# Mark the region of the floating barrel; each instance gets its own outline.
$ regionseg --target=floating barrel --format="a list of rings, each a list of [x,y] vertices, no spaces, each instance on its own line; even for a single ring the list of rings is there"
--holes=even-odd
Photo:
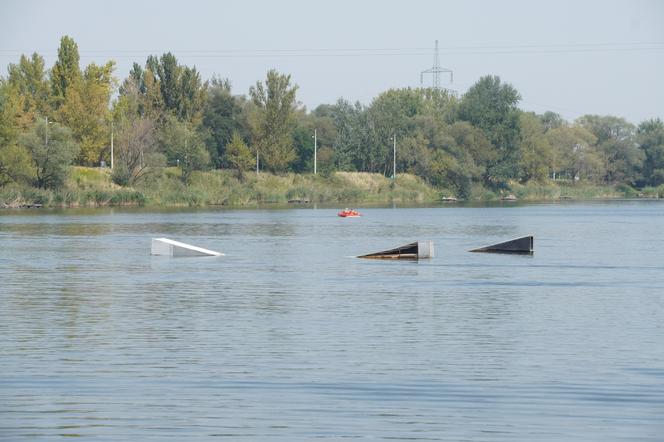
[[[476,249],[470,250],[470,252],[506,253],[519,254],[534,254],[534,237],[531,235],[488,246]]]

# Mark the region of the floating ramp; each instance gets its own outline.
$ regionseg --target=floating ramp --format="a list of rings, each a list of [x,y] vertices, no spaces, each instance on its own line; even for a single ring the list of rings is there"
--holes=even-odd
[[[476,249],[470,250],[470,252],[506,253],[519,254],[533,254],[534,250],[533,246],[534,242],[534,237],[531,235],[488,246]]]
[[[151,245],[151,255],[178,257],[211,256],[223,256],[224,254],[188,244],[165,238],[153,238]]]
[[[358,256],[358,258],[377,259],[412,259],[414,260],[426,258],[432,258],[434,255],[434,248],[433,241],[424,241],[422,242],[416,242],[388,250]]]

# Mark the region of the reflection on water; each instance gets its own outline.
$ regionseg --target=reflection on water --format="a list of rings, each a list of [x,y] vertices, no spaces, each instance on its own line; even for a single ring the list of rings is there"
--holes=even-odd
[[[664,318],[664,205],[655,201],[576,204],[429,208],[366,208],[362,219],[340,220],[335,209],[154,211],[126,210],[0,212],[0,440],[47,440],[70,436],[101,440],[202,440],[221,435],[234,439],[282,441],[353,438],[433,440],[660,440],[664,430],[664,348],[661,341]],[[351,256],[429,238],[436,243],[436,259],[417,263],[357,260]],[[165,236],[227,253],[225,257],[173,259],[149,256],[150,237]],[[468,249],[527,234],[535,234],[535,255],[523,256],[466,253]]]

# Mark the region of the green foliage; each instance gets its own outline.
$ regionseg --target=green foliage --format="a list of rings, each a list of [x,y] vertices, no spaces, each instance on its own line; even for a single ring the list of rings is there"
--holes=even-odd
[[[146,175],[158,167],[162,167],[166,164],[165,156],[160,152],[156,124],[150,117],[140,115],[137,111],[140,99],[135,89],[130,92],[126,93],[117,101],[113,113],[115,135],[114,166],[113,176],[116,183],[122,185],[133,185],[145,178]]]
[[[96,166],[105,157],[110,160],[108,147],[110,139],[110,114],[108,105],[115,83],[112,74],[114,67],[114,62],[110,61],[103,66],[98,66],[93,63],[87,66],[82,77],[76,79],[69,84],[65,98],[60,107],[57,115],[58,121],[71,129],[75,139],[81,147],[77,163],[85,165]]]
[[[644,158],[644,152],[637,147],[635,140],[635,127],[622,118],[610,116],[586,115],[577,119],[577,124],[585,128],[594,134],[597,139],[597,151],[601,156],[605,166],[604,183],[615,183],[627,181],[631,178],[635,178]]]
[[[30,197],[61,205],[123,203],[125,196],[116,196],[116,185],[150,189],[145,201],[193,204],[228,204],[277,200],[303,193],[316,202],[372,197],[375,193],[353,183],[340,171],[374,172],[385,179],[377,192],[384,198],[430,198],[418,190],[406,189],[405,177],[416,176],[446,193],[469,199],[498,197],[499,192],[513,192],[524,198],[580,197],[646,194],[634,188],[647,186],[649,196],[664,184],[664,124],[659,120],[644,121],[637,127],[619,117],[587,115],[570,124],[556,113],[528,114],[516,108],[521,97],[513,87],[494,76],[483,77],[459,99],[444,90],[425,88],[390,89],[380,94],[367,106],[342,99],[309,112],[296,102],[297,85],[291,84],[291,77],[272,70],[244,96],[231,94],[230,81],[215,78],[205,83],[196,68],[181,65],[172,53],[148,57],[144,65],[135,64],[119,88],[119,97],[110,105],[117,81],[113,78],[114,62],[91,64],[81,71],[77,44],[69,36],[62,37],[56,62],[50,71],[39,54],[22,55],[16,64],[9,64],[7,78],[0,78],[0,187],[16,189],[31,183],[43,188]],[[76,169],[70,181],[65,178],[75,151],[75,165],[97,165],[102,159],[109,163],[111,127],[115,137],[114,171],[97,174]],[[253,168],[257,154],[265,170],[281,173],[296,172],[308,174],[305,178],[244,175],[243,171]],[[396,134],[397,182],[385,178],[392,174],[393,140]],[[215,167],[231,167],[239,172],[202,173],[211,161]],[[313,131],[317,132],[317,176],[312,176],[314,152]],[[224,191],[205,183],[209,178]],[[46,129],[44,121],[47,117],[54,125]],[[166,186],[165,198],[156,186]],[[105,179],[98,183],[85,174]],[[361,181],[355,174],[351,181]]]
[[[207,92],[207,98],[203,114],[203,127],[207,134],[206,144],[210,153],[213,163],[218,167],[222,165],[226,147],[231,140],[233,133],[237,131],[244,140],[250,137],[245,108],[247,104],[243,97],[236,97],[231,94],[231,86],[229,81],[213,78]]]
[[[27,130],[32,124],[34,119],[31,114],[24,111],[26,104],[26,96],[22,95],[18,87],[12,86],[10,82],[5,81],[0,78],[0,147],[16,144],[21,133]]]
[[[225,155],[225,162],[229,164],[233,168],[237,170],[239,179],[242,180],[244,171],[249,170],[254,163],[254,158],[250,150],[238,132],[234,132],[230,143],[228,144]]]
[[[537,116],[541,123],[545,131],[565,126],[566,124],[565,120],[558,114],[550,111],[547,111],[542,114]]]
[[[32,168],[32,158],[29,151],[23,146],[17,145],[0,146],[0,186],[13,182],[24,184],[28,184],[34,180],[34,172]]]
[[[502,83],[498,76],[484,76],[468,90],[461,101],[458,111],[459,118],[484,131],[485,135],[497,150],[496,160],[489,165],[486,174],[486,182],[494,184],[518,177],[519,152],[518,145],[520,135],[518,103],[521,97],[519,93],[511,85]]]
[[[284,171],[296,156],[292,138],[292,132],[296,107],[296,94],[297,86],[290,86],[290,75],[281,75],[275,70],[269,70],[264,84],[260,81],[251,87],[249,92],[255,108],[249,118],[254,147],[258,151],[260,159],[269,170],[276,171]]]
[[[64,35],[61,39],[60,46],[58,50],[58,58],[51,71],[51,83],[52,95],[55,107],[58,108],[64,103],[69,88],[80,80],[81,76],[79,65],[79,59],[78,46],[72,38]]]
[[[30,59],[22,54],[18,65],[10,64],[8,68],[9,75],[8,79],[8,83],[16,88],[17,92],[24,98],[23,111],[32,119],[49,115],[51,111],[50,104],[50,90],[44,58],[37,53],[33,53]]]
[[[548,178],[549,169],[553,161],[553,152],[550,144],[548,140],[545,136],[544,127],[540,120],[537,116],[531,113],[522,113],[520,116],[521,140],[520,145],[520,166],[522,173],[522,181],[534,180],[540,182],[542,182]]]
[[[112,181],[116,184],[120,186],[129,186],[131,182],[131,173],[127,165],[123,162],[118,162],[114,167],[112,173]]]
[[[652,119],[641,123],[638,127],[637,132],[637,140],[640,148],[643,152],[645,156],[645,160],[643,164],[643,173],[645,182],[651,186],[658,186],[664,183],[664,123],[659,119]]]
[[[648,198],[664,198],[664,184],[660,184],[659,186],[655,187],[647,186],[643,189],[642,196]]]
[[[169,117],[166,122],[162,131],[160,142],[170,165],[177,165],[181,168],[183,181],[188,182],[193,171],[205,168],[209,163],[209,154],[206,149],[201,137],[198,133],[189,128],[187,124],[180,121],[173,117]]]
[[[46,122],[38,121],[32,130],[22,136],[20,142],[31,155],[36,177],[36,184],[38,188],[60,188],[64,183],[69,171],[69,166],[80,149],[73,138],[69,129],[58,124],[47,125]]]
[[[605,165],[596,147],[597,138],[585,128],[576,126],[563,126],[549,130],[545,135],[553,150],[552,163],[551,169],[557,178],[565,178],[572,181],[583,180],[590,180],[599,181],[603,177]]]

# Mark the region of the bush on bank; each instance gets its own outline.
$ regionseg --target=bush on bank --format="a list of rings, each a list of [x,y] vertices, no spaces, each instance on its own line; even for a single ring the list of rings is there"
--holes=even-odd
[[[161,168],[154,171],[134,187],[122,187],[114,183],[109,169],[73,167],[65,187],[57,190],[40,189],[12,184],[0,188],[0,207],[87,207],[110,206],[244,206],[262,204],[284,204],[290,202],[337,203],[346,205],[362,203],[430,203],[439,201],[444,197],[455,197],[454,191],[433,187],[415,175],[399,174],[394,182],[381,174],[354,172],[337,172],[325,175],[295,174],[246,173],[241,181],[234,170],[217,170],[192,173],[188,183],[183,183],[179,168]],[[522,184],[512,181],[502,191],[493,191],[476,184],[471,187],[469,201],[493,201],[513,194],[518,200],[604,199],[611,198],[664,198],[664,186],[647,187],[640,191],[626,185],[610,186],[579,182],[550,181]]]

